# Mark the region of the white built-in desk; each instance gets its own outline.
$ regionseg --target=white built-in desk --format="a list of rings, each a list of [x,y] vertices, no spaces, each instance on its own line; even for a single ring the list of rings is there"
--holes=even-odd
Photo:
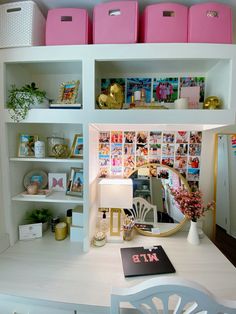
[[[120,254],[120,247],[148,245],[162,245],[173,264],[177,272],[168,276],[176,276],[195,281],[203,285],[217,296],[236,300],[236,269],[213,244],[207,237],[202,238],[200,246],[193,246],[186,241],[186,233],[179,233],[170,237],[164,238],[153,238],[141,236],[135,237],[133,241],[120,244],[108,244],[100,248],[91,248],[88,253],[81,253],[77,243],[72,243],[67,239],[61,242],[56,242],[51,234],[46,235],[41,239],[23,242],[19,242],[0,255],[0,305],[14,301],[25,301],[28,305],[32,302],[16,297],[30,297],[37,306],[46,306],[43,311],[37,310],[25,312],[15,312],[18,313],[50,314],[57,313],[91,313],[109,313],[110,295],[112,286],[128,287],[151,277],[137,277],[126,279],[124,278]],[[3,297],[3,295],[16,296],[12,299]],[[64,304],[51,303],[50,301],[63,302]],[[56,310],[57,307],[63,309],[63,312]],[[0,310],[1,314],[9,313]],[[52,305],[55,309],[49,309]]]

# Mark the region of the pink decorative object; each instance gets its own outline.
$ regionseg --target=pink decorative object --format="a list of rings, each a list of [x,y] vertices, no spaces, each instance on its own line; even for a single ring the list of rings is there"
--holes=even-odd
[[[186,98],[188,98],[188,105],[190,109],[199,109],[199,105],[200,91],[200,86],[190,86],[186,87],[181,87],[180,92],[181,97]]]
[[[91,42],[91,24],[90,24],[87,11],[85,9],[73,8],[59,8],[55,9],[48,10],[46,25],[46,45],[76,45],[87,44]]]
[[[113,44],[128,43],[136,43],[138,38],[138,5],[137,1],[118,1],[114,2],[100,3],[94,7],[93,16],[93,44],[105,44],[109,43]]]
[[[198,4],[191,6],[189,10],[188,39],[189,42],[199,43],[221,43],[232,44],[232,11],[230,6],[220,3],[210,2],[208,3],[204,3]]]
[[[147,6],[146,7],[141,20],[140,41],[145,43],[166,42],[187,42],[187,37],[188,7],[180,4],[174,3],[159,3]]]

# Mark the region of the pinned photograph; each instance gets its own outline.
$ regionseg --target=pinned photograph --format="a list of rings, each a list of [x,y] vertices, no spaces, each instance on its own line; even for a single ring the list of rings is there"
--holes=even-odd
[[[109,156],[110,154],[110,144],[99,144],[99,158],[103,158]]]
[[[174,154],[175,146],[172,144],[166,143],[168,144],[163,144],[162,147],[162,156],[174,156]]]
[[[175,132],[163,132],[163,143],[174,143],[175,139]]]
[[[194,143],[201,144],[202,142],[202,132],[200,131],[190,131],[190,143]]]
[[[176,144],[175,147],[176,148],[175,155],[178,156],[186,156],[188,153],[188,144]]]
[[[111,131],[111,143],[122,143],[123,141],[123,132],[121,131]]]
[[[144,92],[145,98],[144,103],[150,103],[151,101],[151,78],[127,78],[127,96],[126,101],[127,103],[131,103],[131,96],[135,94],[135,92],[139,91],[144,90]]]
[[[124,155],[134,155],[135,153],[135,145],[133,144],[124,144]]]
[[[200,169],[190,168],[189,168],[187,173],[187,177],[188,181],[199,181],[200,171]]]
[[[153,99],[154,97],[155,101],[169,103],[173,103],[178,97],[178,87],[179,81],[178,83],[178,78],[154,78],[153,83]]]
[[[161,144],[149,144],[149,155],[161,155]]]
[[[177,131],[176,134],[176,143],[188,143],[189,137],[189,132],[187,131]]]
[[[135,132],[133,131],[125,131],[124,134],[124,143],[134,143],[135,141]]]
[[[189,155],[192,156],[200,156],[201,154],[201,144],[189,144]]]
[[[174,166],[174,158],[172,157],[162,157],[162,164],[173,168]]]
[[[99,143],[109,143],[110,141],[110,132],[99,132]]]
[[[194,157],[189,157],[188,164],[190,169],[191,168],[200,168],[200,158],[197,156],[192,156]]]
[[[160,144],[162,140],[162,132],[160,131],[150,131],[149,136],[149,144]]]
[[[137,144],[143,144],[147,143],[148,136],[148,132],[147,131],[143,131],[141,132],[137,132],[136,140]]]
[[[178,156],[177,155],[175,159],[174,168],[175,168],[179,170],[180,169],[186,169],[187,165],[187,157]]]

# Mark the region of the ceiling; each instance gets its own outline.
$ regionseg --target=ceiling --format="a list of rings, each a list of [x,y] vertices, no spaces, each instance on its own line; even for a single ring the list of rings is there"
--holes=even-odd
[[[45,15],[46,17],[47,11],[48,9],[60,7],[67,7],[67,8],[71,7],[84,8],[88,9],[89,15],[92,16],[92,11],[94,6],[99,3],[106,2],[110,2],[110,0],[32,0],[37,3],[40,8]],[[189,6],[193,4],[202,3],[210,1],[211,0],[138,0],[139,4],[140,12],[142,11],[144,7],[150,4],[157,3],[170,2],[174,2],[184,4]],[[236,0],[216,0],[216,2],[227,4],[231,6],[233,10],[233,18],[234,38],[234,42],[236,42]],[[16,0],[0,0],[0,4],[8,3],[13,2],[20,2]],[[20,1],[24,1],[25,0],[20,0]]]

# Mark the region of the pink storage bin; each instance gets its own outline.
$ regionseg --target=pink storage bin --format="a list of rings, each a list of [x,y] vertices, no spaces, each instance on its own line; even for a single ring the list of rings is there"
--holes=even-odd
[[[105,44],[112,43],[110,44],[129,43],[136,43],[138,38],[138,5],[137,1],[117,1],[115,2],[101,3],[95,6],[93,12],[93,44]]]
[[[189,12],[189,22],[188,41],[195,43],[224,43],[228,44],[232,43],[232,12],[230,6],[223,4],[212,2],[208,2],[210,3],[197,4],[190,7]]]
[[[87,44],[91,42],[91,26],[89,20],[87,11],[85,9],[73,8],[58,8],[56,9],[52,9],[48,11],[46,23],[46,45],[76,45]]]
[[[170,42],[187,42],[187,35],[188,11],[188,7],[180,4],[174,3],[160,3],[147,6],[144,11],[141,20],[140,41],[147,43],[155,43],[159,42],[163,43]]]

